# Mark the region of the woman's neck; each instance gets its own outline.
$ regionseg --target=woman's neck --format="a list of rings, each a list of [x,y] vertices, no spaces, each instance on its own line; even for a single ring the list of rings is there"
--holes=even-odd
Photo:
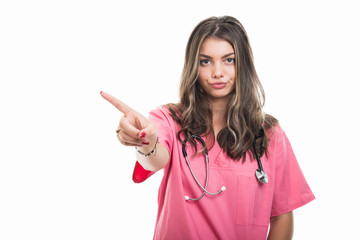
[[[227,123],[226,122],[226,116],[227,110],[228,100],[222,99],[218,99],[215,101],[211,101],[211,105],[212,113],[213,117],[212,118],[213,126],[215,137],[216,138],[219,131],[226,127]]]

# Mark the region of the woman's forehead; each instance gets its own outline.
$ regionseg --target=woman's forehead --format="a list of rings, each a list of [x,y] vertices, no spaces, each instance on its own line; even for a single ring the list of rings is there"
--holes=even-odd
[[[207,38],[202,44],[200,48],[200,54],[209,56],[213,57],[218,56],[222,56],[227,55],[231,53],[234,53],[234,50],[231,44],[227,41],[223,39],[215,38]]]

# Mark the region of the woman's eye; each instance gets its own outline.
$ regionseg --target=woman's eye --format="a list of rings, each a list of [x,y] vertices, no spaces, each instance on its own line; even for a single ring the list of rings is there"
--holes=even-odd
[[[227,58],[226,61],[228,63],[234,63],[235,61],[235,59],[233,58]]]
[[[207,59],[202,59],[204,60],[200,60],[200,64],[202,65],[206,65],[210,63],[211,62]]]

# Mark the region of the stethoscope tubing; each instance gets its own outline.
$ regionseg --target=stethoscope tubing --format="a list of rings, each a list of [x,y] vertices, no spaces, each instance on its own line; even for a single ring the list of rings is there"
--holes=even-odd
[[[186,160],[192,175],[195,180],[199,186],[203,191],[203,194],[207,193],[211,195],[216,195],[223,191],[222,189],[215,193],[210,192],[206,190],[208,184],[209,172],[209,161],[207,153],[206,156],[206,180],[205,187],[202,186],[196,177],[192,169],[189,161],[187,156],[186,155]]]
[[[186,144],[189,138],[189,137],[185,138],[184,143],[183,141],[182,148],[183,154],[186,160],[187,164],[194,179],[203,192],[202,193],[199,197],[195,198],[191,198],[187,196],[185,196],[185,200],[191,200],[196,201],[201,199],[205,194],[206,193],[212,195],[217,195],[226,190],[225,186],[222,187],[219,191],[214,193],[207,191],[207,189],[209,178],[209,160],[205,142],[204,141],[200,136],[196,135],[191,135],[191,137],[195,139],[200,141],[204,148],[205,159],[206,165],[206,178],[205,187],[203,187],[196,177],[193,171],[189,160],[187,155],[186,148]],[[256,152],[255,145],[255,140],[253,143],[253,148],[255,156],[257,161],[258,167],[255,172],[256,177],[260,182],[264,184],[268,183],[268,178],[265,172],[264,172],[262,164],[260,158]]]
[[[219,191],[214,193],[207,191],[208,182],[209,178],[209,160],[205,142],[204,141],[202,138],[196,135],[192,135],[193,138],[199,140],[202,144],[204,148],[206,165],[206,178],[205,187],[203,187],[196,177],[196,176],[193,171],[189,160],[187,154],[185,147],[186,147],[186,143],[188,140],[188,138],[185,139],[183,144],[182,151],[183,149],[183,154],[186,160],[188,166],[194,179],[198,185],[203,191],[201,195],[197,198],[191,198],[187,196],[185,196],[186,201],[187,200],[191,200],[195,201],[199,200],[207,193],[211,195],[217,195],[226,190],[227,189],[223,186]]]
[[[255,155],[258,165],[258,169],[263,172],[263,169],[261,161],[257,153],[256,154],[255,141],[254,139],[253,146],[253,147]]]

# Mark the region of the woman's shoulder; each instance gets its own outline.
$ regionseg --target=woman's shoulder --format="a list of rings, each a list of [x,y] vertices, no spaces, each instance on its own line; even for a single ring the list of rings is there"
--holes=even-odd
[[[270,137],[275,130],[276,132],[278,127],[279,127],[279,123],[278,119],[271,115],[267,113],[263,113],[264,115],[263,119],[264,119],[263,125],[263,129],[264,129],[268,137]],[[270,133],[270,136],[269,135]]]
[[[156,118],[166,120],[166,121],[179,123],[180,118],[179,113],[179,108],[177,104],[169,103],[171,104],[167,104],[161,105],[157,107],[150,112],[150,118]]]
[[[158,106],[150,111],[150,114],[158,114],[169,115],[169,110],[165,105],[162,105]]]
[[[172,105],[174,104],[162,104],[164,105],[160,105],[155,108],[151,110],[150,114],[161,114],[167,116],[171,116],[172,112]]]
[[[271,144],[277,142],[276,138],[277,139],[281,139],[284,134],[284,131],[281,125],[279,120],[273,116],[269,114],[265,114],[264,128],[268,139],[269,139],[269,144]]]
[[[272,126],[267,129],[266,130],[266,134],[269,142],[268,149],[274,149],[278,148],[274,146],[283,146],[283,145],[288,143],[288,141],[289,141],[285,132],[280,122],[277,120]]]

